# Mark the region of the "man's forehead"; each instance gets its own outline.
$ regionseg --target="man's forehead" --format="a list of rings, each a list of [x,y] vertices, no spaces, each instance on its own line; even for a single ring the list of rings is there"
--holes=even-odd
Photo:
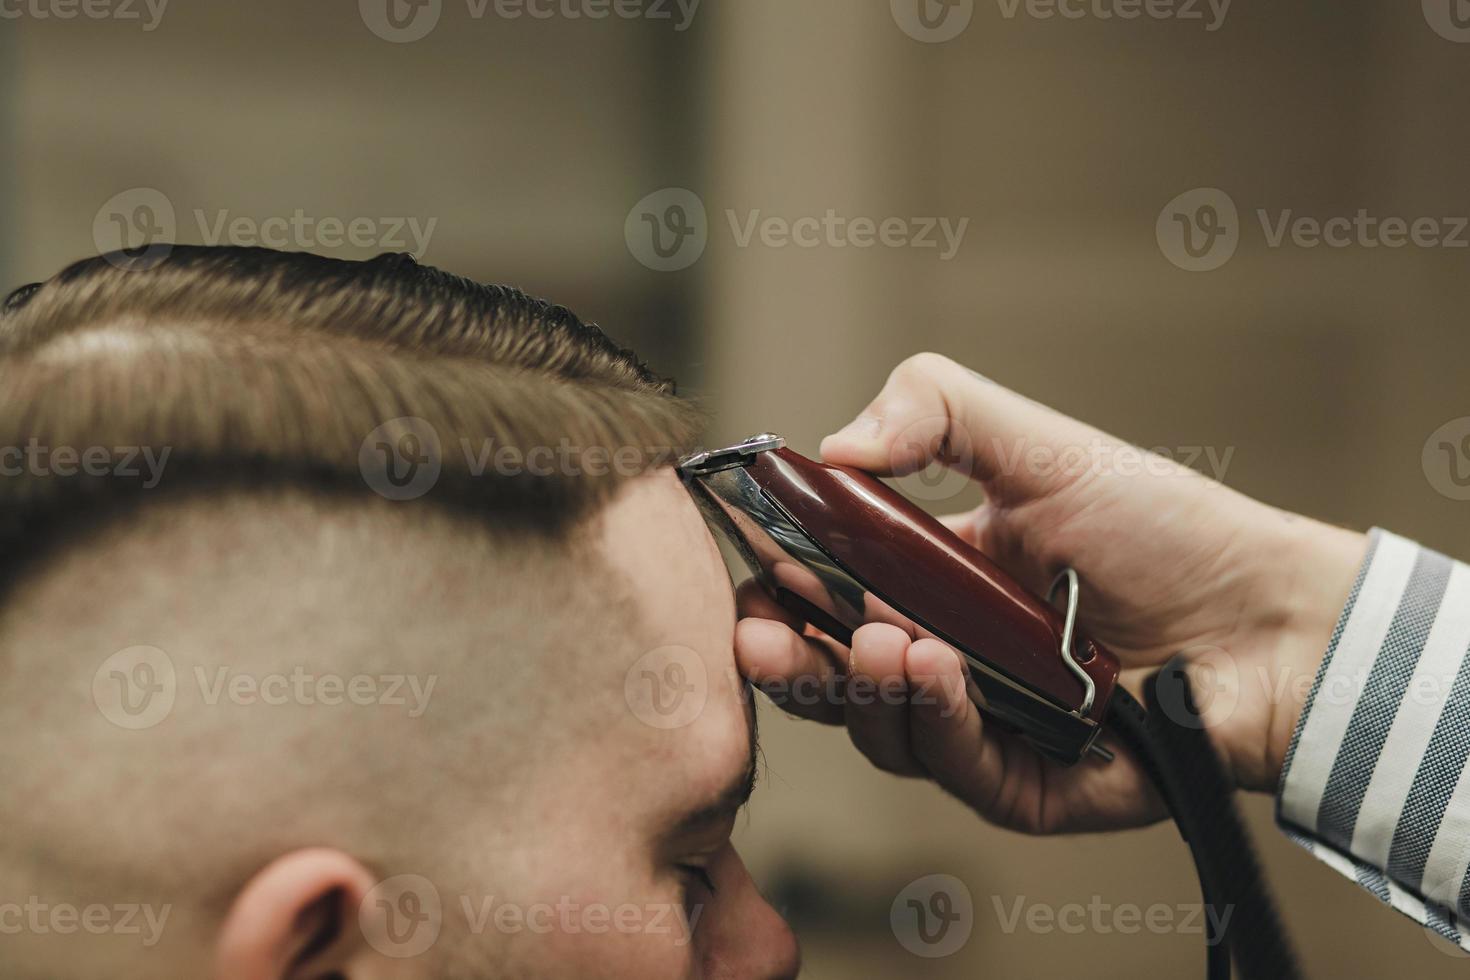
[[[675,782],[686,802],[719,803],[742,784],[752,750],[752,706],[746,689],[736,673],[733,649],[735,614],[731,582],[720,552],[692,499],[672,471],[664,470],[643,476],[627,485],[601,516],[599,543],[608,562],[622,574],[640,609],[642,650],[632,652],[635,659],[626,680],[629,713],[640,721],[639,751],[680,773]]]
[[[599,544],[608,562],[626,576],[657,641],[693,646],[704,654],[729,654],[734,622],[733,598],[728,574],[712,537],[693,502],[672,470],[660,470],[631,481],[601,514]]]

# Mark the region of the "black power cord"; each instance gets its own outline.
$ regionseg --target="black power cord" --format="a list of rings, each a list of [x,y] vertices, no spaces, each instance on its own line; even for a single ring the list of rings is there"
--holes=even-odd
[[[1114,691],[1108,710],[1110,732],[1133,754],[1159,791],[1192,853],[1201,885],[1206,914],[1208,980],[1230,980],[1232,956],[1243,980],[1297,980],[1300,976],[1294,954],[1234,800],[1234,790],[1203,727],[1181,659],[1177,657],[1145,682],[1146,709],[1120,686]]]

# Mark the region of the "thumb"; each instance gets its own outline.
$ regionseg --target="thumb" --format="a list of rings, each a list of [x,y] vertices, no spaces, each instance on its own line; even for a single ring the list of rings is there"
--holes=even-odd
[[[1041,496],[1074,477],[1101,450],[1110,451],[1123,444],[1114,438],[996,384],[942,355],[926,353],[910,357],[893,370],[881,392],[850,424],[823,440],[820,453],[825,461],[883,475],[904,476],[937,461],[980,480],[992,498],[1001,502]]]

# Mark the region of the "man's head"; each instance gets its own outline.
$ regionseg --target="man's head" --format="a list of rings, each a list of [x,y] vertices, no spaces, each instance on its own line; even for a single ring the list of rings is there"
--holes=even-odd
[[[669,386],[568,311],[392,258],[357,264],[258,250],[177,248],[161,262],[115,256],[86,262],[14,296],[0,316],[0,530],[5,580],[0,606],[0,769],[8,774],[0,849],[0,964],[6,976],[438,977],[543,976],[782,976],[794,971],[794,944],[729,847],[730,825],[754,778],[752,709],[732,671],[733,604],[720,556],[666,463],[693,440],[697,417]]]

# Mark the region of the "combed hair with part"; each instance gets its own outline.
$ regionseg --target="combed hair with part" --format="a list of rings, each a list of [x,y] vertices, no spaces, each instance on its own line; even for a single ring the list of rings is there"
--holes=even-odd
[[[256,248],[172,246],[166,254],[116,253],[80,261],[46,282],[15,290],[0,310],[0,446],[8,453],[0,493],[5,549],[58,518],[137,496],[144,473],[88,473],[74,459],[90,448],[146,447],[167,455],[162,482],[169,486],[283,481],[369,492],[359,455],[369,434],[387,423],[390,437],[429,432],[437,439],[441,473],[424,499],[530,525],[563,529],[608,499],[622,480],[665,462],[690,445],[698,430],[699,414],[632,354],[567,310],[503,286],[481,285],[393,254],[360,263]],[[19,465],[26,446],[67,450],[68,466]],[[523,465],[538,450],[542,466]]]

